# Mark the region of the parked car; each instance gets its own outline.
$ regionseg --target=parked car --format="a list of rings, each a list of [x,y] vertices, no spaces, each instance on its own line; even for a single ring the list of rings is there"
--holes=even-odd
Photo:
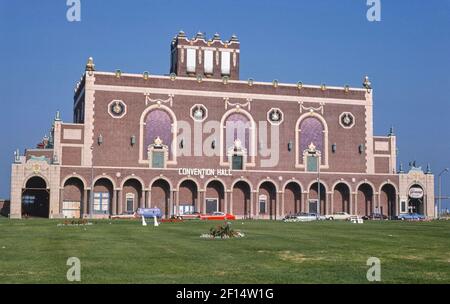
[[[236,218],[234,215],[230,214],[226,214],[223,212],[213,212],[212,214],[202,215],[204,214],[200,215],[200,219],[203,220],[235,220]]]
[[[401,214],[398,216],[397,217],[398,220],[425,220],[425,216],[421,214],[415,213],[403,213],[405,214]]]
[[[299,222],[300,220],[294,215],[287,215],[281,220],[284,222]]]
[[[140,217],[144,216],[144,218],[154,218],[155,215],[157,218],[161,218],[162,217],[162,213],[160,209],[158,208],[138,208],[134,214],[135,217]]]
[[[310,215],[315,217],[317,221],[318,220],[325,220],[327,219],[325,215],[321,215],[316,213],[309,213]]]
[[[317,216],[309,213],[301,212],[295,214],[286,216],[285,218],[287,222],[302,222],[313,221],[317,220]]]
[[[337,212],[330,215],[325,215],[326,219],[329,220],[349,220],[351,217],[351,215],[345,212]]]
[[[373,214],[363,216],[362,218],[365,220],[386,220],[389,218],[385,215],[380,213],[371,213]]]
[[[200,219],[201,215],[199,212],[185,212],[187,213],[180,214],[179,213],[178,218],[186,220],[189,219]]]

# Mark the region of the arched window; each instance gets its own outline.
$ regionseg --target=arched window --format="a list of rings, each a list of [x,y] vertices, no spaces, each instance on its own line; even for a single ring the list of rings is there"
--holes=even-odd
[[[249,113],[235,111],[224,118],[222,127],[223,129],[223,150],[222,155],[225,155],[232,169],[239,170],[244,170],[247,164],[247,160],[249,159],[252,165],[254,161],[254,123]]]
[[[148,147],[155,143],[155,139],[159,138],[162,142],[162,144],[168,147],[168,155],[170,159],[172,156],[172,142],[173,138],[172,127],[173,122],[171,116],[165,110],[155,109],[148,113],[145,119],[144,138],[144,155],[147,155]]]
[[[234,143],[238,138],[241,143],[243,148],[248,152],[250,149],[251,123],[247,116],[240,113],[233,113],[226,118],[225,125],[225,131],[226,137],[225,135],[226,150],[234,146]]]
[[[327,143],[327,127],[322,117],[314,113],[308,113],[298,119],[296,132],[297,144],[296,166],[301,168],[305,167],[309,171],[316,171],[319,163],[321,168],[328,168]]]
[[[300,128],[300,152],[303,156],[303,152],[308,149],[308,148],[311,143],[315,146],[316,150],[321,152],[322,156],[324,155],[324,129],[322,124],[317,118],[313,117],[309,117],[301,121]]]

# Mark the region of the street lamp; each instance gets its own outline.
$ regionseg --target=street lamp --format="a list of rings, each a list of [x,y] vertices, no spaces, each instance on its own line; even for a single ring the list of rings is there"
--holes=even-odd
[[[446,168],[440,172],[438,176],[438,191],[439,195],[438,206],[438,219],[440,219],[441,209],[442,196],[441,189],[441,177],[443,173],[449,172],[449,168]]]

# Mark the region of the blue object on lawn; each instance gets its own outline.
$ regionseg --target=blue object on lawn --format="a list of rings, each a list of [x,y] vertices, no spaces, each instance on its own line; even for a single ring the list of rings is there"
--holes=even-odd
[[[404,214],[400,214],[398,217],[399,219],[404,220],[424,220],[425,218],[425,216],[421,214],[415,213],[408,213]]]
[[[144,218],[153,218],[155,215],[157,218],[161,218],[162,216],[161,210],[158,208],[138,208],[136,212],[136,214],[140,216],[140,218],[143,214]]]

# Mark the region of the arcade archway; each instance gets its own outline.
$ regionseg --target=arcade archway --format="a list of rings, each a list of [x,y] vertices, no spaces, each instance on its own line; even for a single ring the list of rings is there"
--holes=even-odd
[[[350,190],[348,185],[344,183],[339,183],[334,187],[333,194],[333,212],[346,212],[350,214],[351,213],[350,206]]]
[[[373,196],[374,192],[372,187],[371,185],[367,183],[363,183],[358,187],[357,194],[357,205],[356,203],[357,211],[357,215],[362,216],[369,215],[373,213]]]
[[[207,184],[206,189],[205,195],[206,213],[209,214],[218,211],[224,212],[225,210],[224,202],[225,194],[225,188],[221,181],[216,180],[212,180]]]
[[[380,213],[389,217],[388,218],[392,219],[396,214],[396,190],[394,186],[390,184],[385,184],[381,189],[380,194],[380,198],[379,213]]]
[[[196,183],[192,180],[184,180],[179,186],[178,196],[179,206],[179,210],[177,210],[177,213],[197,212],[201,212],[201,208],[200,203],[198,199],[198,187]]]
[[[45,180],[38,176],[34,176],[29,179],[26,183],[25,187],[22,191],[22,216],[39,217],[48,218],[50,213],[49,206],[50,192],[47,188],[47,184]]]
[[[327,202],[326,195],[326,190],[325,186],[321,183],[320,184],[320,203],[319,200],[319,189],[317,181],[310,186],[309,193],[308,210],[312,213],[317,213],[323,215],[325,215],[327,211],[326,206]]]
[[[273,183],[269,181],[264,181],[260,186],[258,190],[259,191],[258,200],[258,204],[259,216],[266,217],[270,219],[276,219],[276,210],[277,206],[276,191],[276,187]]]
[[[63,216],[66,218],[81,218],[83,213],[87,213],[87,210],[84,210],[84,196],[83,198],[84,186],[83,182],[80,178],[72,177],[65,181],[64,186],[63,196],[62,205],[63,203],[62,210]]]
[[[170,184],[166,180],[162,179],[158,179],[152,183],[151,188],[151,198],[148,207],[153,208],[159,208],[165,217],[169,217],[169,213],[173,211],[170,210]]]
[[[251,190],[250,185],[245,181],[238,181],[233,185],[232,194],[232,201],[233,207],[232,211],[235,215],[245,217],[251,217],[250,212]]]
[[[142,191],[143,193],[142,185],[140,181],[134,178],[129,178],[131,179],[126,180],[122,188],[123,189],[122,194],[122,205],[121,213],[131,214],[138,208],[143,206],[143,198]]]
[[[295,214],[301,211],[301,198],[302,190],[300,186],[297,182],[289,182],[286,186],[284,190],[284,211],[285,215],[290,214]]]
[[[112,215],[112,203],[114,198],[113,196],[114,192],[114,188],[113,184],[111,180],[107,178],[100,178],[95,182],[94,189],[94,196],[93,203],[92,207],[93,211],[92,213],[96,215]]]
[[[416,213],[421,214],[423,215],[425,210],[424,205],[424,192],[423,188],[419,185],[416,184],[411,186],[408,192],[408,208],[407,212],[410,213]]]

